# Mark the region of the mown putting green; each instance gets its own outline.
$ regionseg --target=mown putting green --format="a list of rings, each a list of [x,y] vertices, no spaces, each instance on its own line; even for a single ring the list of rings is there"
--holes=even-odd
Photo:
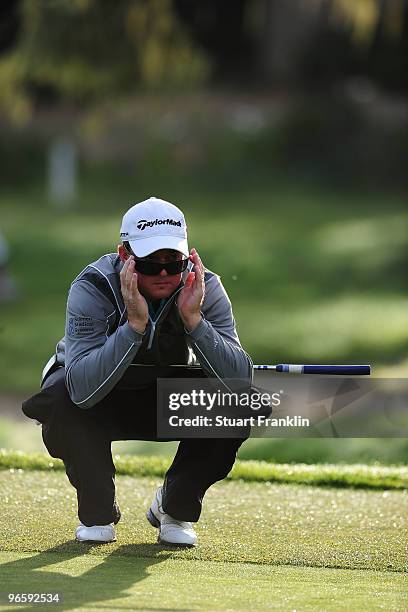
[[[49,553],[0,553],[2,582],[7,581],[7,589],[16,592],[29,587],[37,592],[59,592],[63,603],[50,609],[62,610],[139,610],[182,610],[199,608],[208,609],[250,610],[255,609],[304,610],[406,610],[407,598],[405,590],[406,576],[389,572],[355,571],[324,568],[257,565],[246,563],[234,563],[173,559],[171,554],[132,559],[127,555],[138,556],[138,545],[127,544],[106,555],[101,549],[98,554],[88,554],[89,549],[84,547],[71,554],[57,550]]]
[[[107,545],[87,545],[73,542],[73,534],[77,522],[75,493],[62,472],[3,470],[0,475],[2,526],[2,542],[0,578],[1,590],[61,591],[64,602],[59,609],[161,609],[218,608],[243,609],[253,608],[304,609],[403,610],[408,606],[407,572],[408,568],[408,495],[406,491],[382,491],[234,481],[218,483],[207,494],[202,517],[198,525],[199,545],[196,549],[172,550],[156,544],[156,532],[143,517],[159,479],[117,476],[118,499],[122,510],[122,519],[117,528],[118,542]]]

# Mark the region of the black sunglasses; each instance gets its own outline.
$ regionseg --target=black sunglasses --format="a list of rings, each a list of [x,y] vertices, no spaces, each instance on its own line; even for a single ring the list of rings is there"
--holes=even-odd
[[[146,275],[158,275],[164,268],[169,275],[174,275],[179,274],[186,270],[188,263],[189,259],[185,259],[164,263],[155,262],[147,260],[141,260],[135,259],[135,270],[140,273]]]

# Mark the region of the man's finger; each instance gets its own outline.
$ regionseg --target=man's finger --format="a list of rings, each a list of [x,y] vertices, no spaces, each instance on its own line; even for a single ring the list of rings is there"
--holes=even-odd
[[[204,277],[204,268],[200,259],[197,252],[196,251],[195,258],[195,265],[194,270],[196,273],[196,284],[195,282],[196,287],[202,286],[203,281]]]
[[[121,277],[124,278],[126,277],[126,274],[129,266],[130,260],[130,258],[127,258],[124,263],[121,271],[120,274]]]
[[[132,260],[130,257],[127,259],[126,259],[123,266],[120,274],[122,277],[126,277],[127,271],[128,273],[129,266]]]
[[[123,267],[120,273],[120,281],[122,290],[126,290],[128,286],[127,276],[127,272],[129,267],[130,262],[128,258],[124,263]]]
[[[203,275],[204,269],[204,267],[198,252],[194,249],[191,250],[194,251],[192,254],[194,264],[200,269],[201,275]]]
[[[191,288],[196,278],[196,276],[195,272],[189,272],[189,273],[186,279],[184,287]]]
[[[121,274],[124,274],[126,271],[128,267],[131,260],[131,257],[128,257],[124,262],[121,272]]]
[[[131,295],[136,297],[139,295],[138,284],[138,277],[136,272],[135,271],[132,275],[130,282],[130,285]]]
[[[194,270],[195,277],[194,280],[194,289],[198,289],[202,287],[202,273],[200,267],[197,265]]]
[[[126,270],[125,277],[128,284],[130,285],[132,277],[132,275],[134,272],[134,262],[133,258],[130,257],[129,260],[129,264]]]

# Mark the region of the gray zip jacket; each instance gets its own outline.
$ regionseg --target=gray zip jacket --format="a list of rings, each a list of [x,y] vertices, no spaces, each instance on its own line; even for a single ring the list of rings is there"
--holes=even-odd
[[[56,353],[43,370],[43,380],[53,364],[65,365],[66,385],[72,401],[81,408],[90,408],[100,401],[115,387],[131,364],[170,365],[200,365],[207,375],[221,379],[237,379],[252,384],[252,360],[242,348],[237,334],[230,301],[218,275],[208,270],[205,271],[205,295],[201,310],[202,320],[192,332],[187,332],[182,324],[177,308],[177,294],[182,289],[188,270],[184,271],[181,285],[165,302],[155,316],[149,315],[149,323],[143,335],[134,331],[127,321],[127,312],[120,289],[120,272],[124,264],[116,253],[111,253],[88,265],[72,282],[68,296],[65,335],[57,345]]]

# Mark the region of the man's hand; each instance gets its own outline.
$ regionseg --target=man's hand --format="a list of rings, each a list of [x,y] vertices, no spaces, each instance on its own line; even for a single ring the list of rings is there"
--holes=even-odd
[[[204,267],[196,250],[192,248],[190,256],[190,260],[194,263],[194,271],[188,273],[184,288],[181,291],[177,300],[177,303],[181,318],[185,326],[188,331],[193,331],[201,321],[201,314],[200,310],[204,299],[205,290],[204,277]]]
[[[148,320],[148,308],[146,300],[139,292],[137,282],[137,274],[134,268],[134,258],[131,256],[126,260],[120,273],[121,290],[125,305],[127,309],[128,319],[129,324],[133,330],[140,333],[144,333]]]

